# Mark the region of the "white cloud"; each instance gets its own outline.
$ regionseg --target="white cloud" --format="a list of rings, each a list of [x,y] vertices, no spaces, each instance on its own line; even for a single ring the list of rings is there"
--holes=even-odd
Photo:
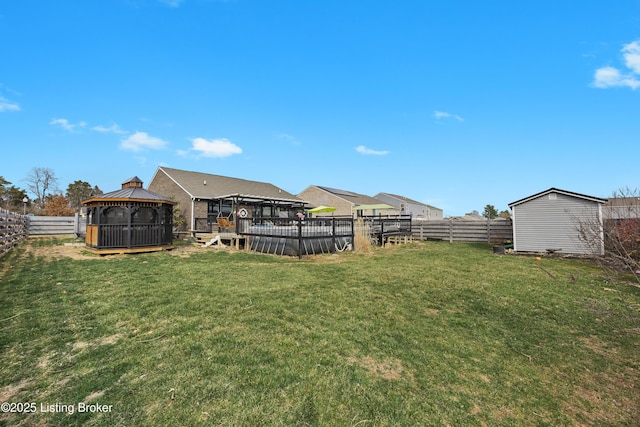
[[[622,50],[625,61],[626,66],[632,70],[636,74],[640,74],[640,39],[624,46]]]
[[[62,118],[58,119],[53,119],[48,123],[51,125],[57,125],[70,132],[72,132],[77,128],[81,128],[86,126],[86,122],[82,121],[75,124],[70,123],[67,119],[63,119]]]
[[[458,115],[455,115],[447,112],[439,111],[434,111],[434,117],[437,119],[447,119],[452,118],[459,121],[464,121],[464,119]]]
[[[0,112],[11,111],[19,111],[20,109],[19,105],[16,103],[12,102],[5,98],[1,96],[0,97]]]
[[[196,138],[192,140],[192,150],[199,152],[202,156],[206,157],[221,158],[230,156],[236,154],[242,154],[242,149],[227,139],[224,138],[208,140],[203,138]]]
[[[121,148],[131,151],[137,152],[141,151],[145,149],[160,149],[164,148],[167,144],[167,142],[161,139],[150,136],[145,132],[135,132],[135,133],[121,140]]]
[[[598,88],[623,87],[628,87],[634,90],[640,88],[640,40],[637,40],[623,46],[621,50],[627,70],[622,71],[615,67],[609,66],[601,67],[595,71],[592,86]]]
[[[363,145],[360,145],[355,148],[356,151],[362,154],[369,155],[380,155],[380,156],[389,154],[389,151],[381,151],[375,150],[368,148]]]
[[[165,4],[171,7],[179,7],[183,0],[159,0],[160,2]]]
[[[285,133],[277,135],[277,137],[279,140],[283,140],[289,142],[293,145],[300,145],[300,142],[294,137],[288,134],[283,134]]]
[[[123,130],[116,124],[112,124],[111,126],[107,127],[101,125],[95,126],[91,129],[97,132],[104,133],[125,134],[129,133],[127,131]]]

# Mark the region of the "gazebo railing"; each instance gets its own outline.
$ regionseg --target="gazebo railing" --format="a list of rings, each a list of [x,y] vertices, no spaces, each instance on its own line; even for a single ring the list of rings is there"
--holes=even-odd
[[[88,245],[99,249],[106,248],[128,248],[150,246],[172,245],[172,224],[123,224],[114,225],[110,224],[102,225],[89,225],[86,233],[91,234],[92,238],[88,239]]]

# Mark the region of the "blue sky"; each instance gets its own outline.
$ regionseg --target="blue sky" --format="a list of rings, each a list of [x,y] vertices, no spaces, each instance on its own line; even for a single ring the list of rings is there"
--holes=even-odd
[[[20,188],[33,166],[54,169],[62,192],[74,180],[84,180],[106,192],[118,189],[123,180],[135,174],[148,183],[159,165],[269,182],[295,194],[312,185],[324,185],[371,195],[381,191],[400,194],[444,209],[446,215],[459,215],[492,204],[501,211],[510,203],[553,186],[602,198],[623,187],[640,188],[640,0],[561,2],[553,1],[303,0],[154,0],[62,1],[4,0],[0,5],[0,175]]]

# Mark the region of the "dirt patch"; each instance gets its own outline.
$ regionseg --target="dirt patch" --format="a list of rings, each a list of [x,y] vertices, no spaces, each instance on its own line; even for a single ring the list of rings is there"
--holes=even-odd
[[[216,250],[216,247],[207,247],[200,245],[194,244],[189,245],[182,245],[174,247],[174,249],[166,252],[172,256],[175,256],[183,258],[187,258],[196,253],[200,253],[212,250]]]
[[[98,341],[98,345],[112,345],[116,343],[121,337],[121,335],[119,334],[113,334],[115,335],[108,336],[103,338]]]
[[[88,402],[101,398],[104,394],[106,392],[102,391],[97,391],[99,392],[93,392],[86,397],[85,396],[84,402]]]
[[[48,260],[63,258],[69,258],[77,260],[100,259],[100,257],[94,254],[88,252],[84,246],[66,246],[62,245],[42,246],[25,245],[25,252],[28,254],[32,254],[37,257],[41,257]]]
[[[15,398],[20,392],[30,384],[26,379],[22,381],[14,384],[10,384],[1,388],[0,389],[0,402],[5,402],[15,400],[13,401],[18,401]]]
[[[95,254],[87,250],[83,244],[77,245],[61,245],[41,246],[25,245],[25,252],[34,256],[43,258],[47,260],[66,258],[70,258],[76,260],[109,260],[122,255],[103,255]],[[204,252],[212,249],[197,245],[180,245],[166,252],[172,256],[185,257],[190,257],[192,254]]]
[[[356,364],[367,371],[371,375],[392,380],[398,380],[404,377],[406,377],[413,381],[413,374],[405,370],[400,360],[396,359],[388,359],[379,361],[367,356],[359,358],[351,357],[346,360],[351,364]]]

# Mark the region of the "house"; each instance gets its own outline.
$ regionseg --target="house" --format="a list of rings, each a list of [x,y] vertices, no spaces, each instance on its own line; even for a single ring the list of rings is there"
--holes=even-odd
[[[411,215],[414,219],[431,220],[443,220],[443,210],[408,198],[400,195],[381,192],[374,196],[375,199],[395,207],[397,211],[401,214]]]
[[[357,211],[357,215],[362,216],[385,214],[398,214],[398,211],[383,203],[379,200],[372,197],[345,190],[338,189],[327,187],[311,185],[297,195],[298,197],[307,201],[313,206],[328,206],[335,207],[337,210],[327,215],[344,216],[352,216],[356,207],[363,206],[369,206],[370,208]]]
[[[606,220],[610,220],[631,219],[640,218],[640,197],[613,197],[608,199],[606,203],[603,206],[603,218]]]
[[[297,212],[304,209],[306,202],[280,188],[272,184],[199,172],[181,170],[161,166],[157,169],[148,186],[150,190],[176,200],[181,214],[186,219],[184,228],[192,232],[211,232],[214,225],[220,225],[222,219],[226,225],[233,224],[236,216],[247,217],[272,217],[277,218],[294,217]]]
[[[508,204],[512,211],[514,246],[514,250],[518,252],[557,252],[572,254],[604,254],[602,219],[602,205],[608,200],[554,188],[543,191]],[[596,234],[591,236],[581,236],[581,232],[585,232],[585,228],[590,229],[586,232]]]

